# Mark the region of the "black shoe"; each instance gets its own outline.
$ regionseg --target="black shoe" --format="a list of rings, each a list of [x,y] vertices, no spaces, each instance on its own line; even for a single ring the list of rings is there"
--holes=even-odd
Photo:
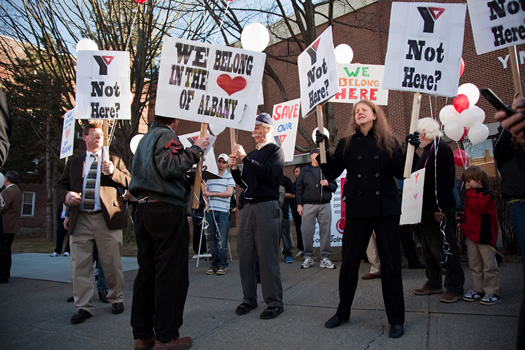
[[[422,263],[418,261],[417,262],[413,264],[409,264],[408,267],[410,269],[425,269],[425,265]]]
[[[108,299],[107,298],[107,291],[101,292],[99,290],[98,294],[100,302],[101,300],[104,303],[109,303]]]
[[[391,325],[389,336],[391,338],[400,338],[404,333],[404,329],[403,325]]]
[[[122,302],[112,303],[112,313],[115,314],[119,314],[123,312],[124,310],[124,306]]]
[[[74,302],[74,297],[72,296],[68,298],[65,300],[68,302]]]
[[[263,319],[273,319],[279,316],[284,310],[284,309],[285,308],[276,306],[277,307],[268,307],[261,313],[260,318]]]
[[[252,310],[257,308],[257,304],[253,305],[252,305],[245,303],[241,303],[237,308],[235,312],[236,312],[237,315],[244,315],[248,313]]]
[[[71,318],[71,323],[76,324],[84,322],[87,319],[93,316],[93,315],[83,309],[78,309]]]
[[[337,314],[332,317],[326,322],[325,323],[325,327],[328,328],[335,328],[344,323],[348,321],[348,317],[347,319],[341,319]]]

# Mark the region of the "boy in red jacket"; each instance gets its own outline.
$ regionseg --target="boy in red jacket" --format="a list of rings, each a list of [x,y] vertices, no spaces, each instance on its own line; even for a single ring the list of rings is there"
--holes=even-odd
[[[478,301],[484,305],[491,305],[500,302],[499,291],[499,271],[494,248],[496,244],[498,232],[496,203],[488,188],[489,183],[487,174],[478,166],[470,166],[462,175],[466,190],[466,198],[465,212],[462,218],[461,231],[466,237],[469,267],[473,276],[474,290],[470,290],[463,296],[463,300],[471,302]]]

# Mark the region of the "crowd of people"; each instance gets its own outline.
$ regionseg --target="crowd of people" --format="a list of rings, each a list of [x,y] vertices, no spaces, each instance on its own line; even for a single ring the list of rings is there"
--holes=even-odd
[[[412,293],[418,295],[442,294],[440,302],[451,303],[461,300],[489,305],[501,302],[495,247],[498,235],[496,205],[488,186],[488,176],[480,167],[470,166],[462,175],[466,198],[463,215],[457,216],[455,195],[456,177],[452,148],[443,141],[439,123],[430,118],[420,118],[416,132],[407,136],[404,145],[394,137],[382,108],[363,99],[354,105],[349,123],[349,135],[340,139],[334,152],[326,151],[326,162],[322,164],[319,147],[310,151],[310,165],[295,168],[295,183],[283,175],[284,157],[282,149],[272,141],[272,117],[264,112],[257,116],[252,136],[257,146],[251,152],[235,142],[230,155],[223,153],[217,157],[218,177],[208,181],[202,192],[203,207],[198,222],[206,225],[206,242],[212,256],[207,275],[226,275],[231,203],[236,184],[241,188],[237,234],[240,277],[243,299],[234,312],[241,317],[258,307],[257,284],[262,285],[262,299],[266,305],[259,318],[266,320],[274,319],[284,312],[283,290],[280,271],[280,251],[286,263],[293,263],[291,250],[294,244],[290,231],[290,216],[292,212],[297,236],[297,258],[303,255],[302,270],[315,266],[313,239],[315,223],[319,223],[320,247],[319,268],[336,269],[330,255],[331,197],[337,189],[336,179],[346,170],[345,186],[342,190],[346,208],[339,278],[339,301],[335,315],[325,322],[326,328],[335,328],[349,321],[358,281],[361,261],[366,256],[380,264],[363,279],[380,278],[391,339],[404,335],[405,312],[401,260],[401,241],[411,268],[425,268],[426,281]],[[108,288],[99,297],[109,303],[113,314],[124,313],[124,281],[121,261],[122,229],[128,226],[123,195],[125,188],[137,201],[134,222],[139,270],[134,281],[131,320],[135,349],[185,349],[191,347],[192,339],[180,335],[189,282],[188,249],[190,238],[187,210],[191,189],[185,175],[199,160],[210,144],[209,136],[197,138],[191,147],[184,147],[176,134],[178,119],[156,116],[148,132],[138,145],[131,170],[127,169],[121,158],[103,148],[104,134],[99,124],[87,124],[84,130],[85,153],[68,161],[55,190],[61,204],[56,217],[65,222],[52,257],[61,254],[64,238],[69,239],[66,249],[71,258],[75,310],[71,323],[82,323],[94,315],[94,261],[98,260]],[[517,113],[511,116],[499,111],[495,117],[501,124],[494,152],[496,163],[502,177],[502,193],[510,208],[512,222],[521,250],[525,249],[525,182],[520,175],[525,169],[525,99],[516,99]],[[408,145],[423,149],[414,156],[413,170],[425,169],[421,224],[416,227],[400,227],[401,203],[399,180],[403,179]],[[10,226],[12,208],[20,207],[19,175],[11,170],[6,175],[0,203],[3,217],[1,283],[9,279],[10,249],[18,220]],[[465,282],[456,235],[457,220],[466,239],[469,267],[474,285],[465,294]],[[419,260],[413,246],[412,234],[415,229],[420,239],[424,266]],[[201,230],[194,221],[194,248],[198,255],[207,245],[195,242]],[[525,297],[524,293],[520,314],[520,330],[525,324]],[[523,332],[518,332],[517,348],[525,344]],[[317,131],[316,143],[327,142],[327,137]]]

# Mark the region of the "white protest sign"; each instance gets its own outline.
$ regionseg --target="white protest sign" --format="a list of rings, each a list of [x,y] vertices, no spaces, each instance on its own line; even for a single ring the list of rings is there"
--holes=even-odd
[[[373,102],[377,105],[388,105],[388,90],[383,88],[384,66],[380,65],[348,64],[337,63],[338,85],[338,93],[329,102],[354,103],[363,100],[368,100]]]
[[[302,117],[304,118],[314,111],[318,105],[328,100],[337,93],[338,89],[337,84],[337,69],[333,44],[332,32],[332,28],[330,25],[309,47],[298,56],[298,67],[299,75]]]
[[[209,138],[210,145],[209,145],[204,154],[203,166],[202,169],[210,172],[216,174],[218,173],[218,169],[213,148],[214,142],[216,141],[216,137],[207,133],[207,135]],[[194,143],[200,136],[200,132],[191,133],[178,136],[184,148],[191,147]]]
[[[73,153],[74,144],[75,122],[75,108],[65,113],[64,118],[63,126],[61,143],[60,152],[60,159],[71,156]]]
[[[392,5],[388,45],[385,65],[384,88],[395,90],[409,91],[449,97],[456,97],[458,88],[464,35],[466,4],[425,3],[395,2]]]
[[[331,225],[330,238],[331,246],[342,246],[343,235],[346,224],[346,203],[342,200],[343,194],[343,189],[346,179],[346,170],[344,170],[340,177],[335,180],[338,186],[337,190],[332,194],[331,205]],[[314,234],[314,247],[320,247],[320,239],[318,222],[316,220],[316,224]]]
[[[300,99],[294,99],[296,100],[289,101],[274,105],[272,117],[273,117],[273,122],[274,134],[279,137],[280,143],[285,156],[285,161],[292,161],[294,157],[299,114],[300,104]]]
[[[130,68],[129,52],[111,51],[79,51],[77,59],[76,92],[76,119],[97,119],[120,120],[131,120],[130,102],[131,98],[130,87]]]
[[[411,224],[416,224],[421,222],[422,209],[423,203],[423,197],[425,173],[425,168],[424,168],[411,174],[409,178],[404,179],[403,186],[402,203],[400,225]]]
[[[478,55],[504,48],[525,43],[525,3],[521,1],[510,0],[506,1],[488,0],[469,0],[467,1],[476,50]]]
[[[165,36],[163,42],[159,75],[155,113],[162,116],[188,120],[215,125],[250,131],[254,128],[261,83],[264,70],[266,55],[262,53],[230,47],[173,38]]]

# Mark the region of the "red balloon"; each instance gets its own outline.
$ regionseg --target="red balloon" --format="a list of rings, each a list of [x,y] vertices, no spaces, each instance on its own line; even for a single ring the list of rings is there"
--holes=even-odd
[[[463,94],[459,94],[453,101],[453,105],[457,112],[460,113],[464,110],[468,109],[469,107],[469,100],[467,96]]]
[[[462,167],[466,167],[468,163],[468,156],[466,151],[461,149],[457,149],[453,151],[455,165]]]
[[[467,127],[464,127],[464,133],[460,140],[461,141],[462,141],[466,138],[464,137],[467,137],[469,130]]]
[[[465,69],[465,63],[463,59],[464,58],[461,58],[460,67],[460,78],[463,74]]]

